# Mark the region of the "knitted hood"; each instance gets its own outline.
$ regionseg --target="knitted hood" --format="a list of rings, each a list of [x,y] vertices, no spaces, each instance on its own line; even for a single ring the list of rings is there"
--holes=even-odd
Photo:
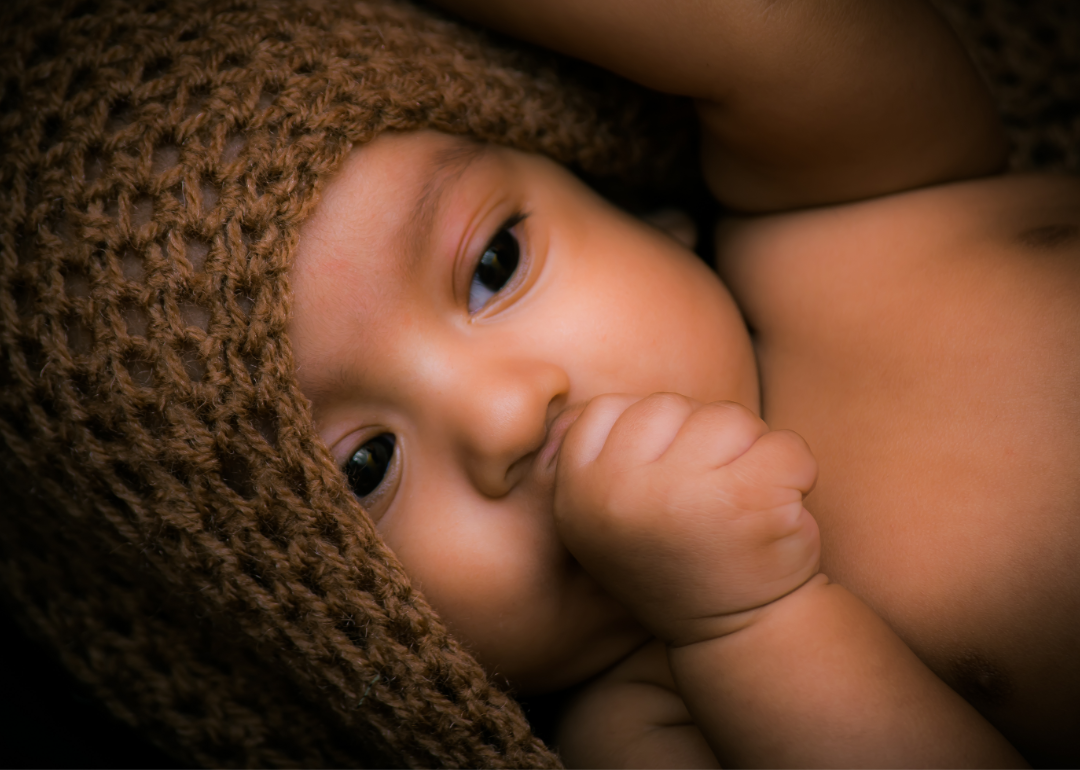
[[[486,36],[403,2],[288,0],[75,0],[52,7],[29,1],[0,13],[0,568],[0,593],[31,634],[54,645],[64,663],[119,715],[179,758],[201,764],[293,765],[552,766],[558,761],[532,734],[518,707],[447,632],[381,542],[312,426],[308,402],[297,388],[286,326],[289,315],[288,272],[300,225],[349,149],[386,130],[429,128],[535,151],[598,175],[624,174],[653,158],[627,127],[643,118],[646,102],[611,81],[560,72],[554,61],[494,45]]]

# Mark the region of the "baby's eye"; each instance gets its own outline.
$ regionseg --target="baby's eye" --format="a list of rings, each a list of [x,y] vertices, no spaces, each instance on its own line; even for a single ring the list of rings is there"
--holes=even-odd
[[[346,463],[344,468],[352,491],[362,499],[373,493],[383,481],[393,458],[395,443],[394,434],[384,433],[373,438],[361,446]]]
[[[516,271],[520,257],[520,247],[517,238],[511,230],[524,217],[516,216],[504,224],[485,249],[475,269],[470,287],[468,306],[470,314],[478,311],[499,291],[506,285]]]

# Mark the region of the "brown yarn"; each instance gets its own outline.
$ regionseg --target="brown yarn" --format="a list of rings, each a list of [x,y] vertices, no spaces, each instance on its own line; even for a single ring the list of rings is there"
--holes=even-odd
[[[53,9],[29,2],[4,19],[0,50],[0,189],[0,349],[3,516],[0,520],[0,583],[33,633],[57,646],[64,662],[121,716],[180,758],[206,765],[268,765],[555,766],[558,760],[532,734],[518,707],[447,633],[379,540],[312,427],[307,401],[296,386],[285,328],[289,310],[288,269],[299,226],[350,147],[385,131],[429,127],[538,152],[602,175],[649,165],[644,143],[625,139],[645,108],[640,100],[607,115],[608,93],[567,85],[549,62],[494,45],[479,33],[398,2],[73,0]]]
[[[1009,167],[1013,171],[1048,170],[1080,172],[1080,5],[1073,0],[932,0],[958,34],[994,96],[1011,144]]]

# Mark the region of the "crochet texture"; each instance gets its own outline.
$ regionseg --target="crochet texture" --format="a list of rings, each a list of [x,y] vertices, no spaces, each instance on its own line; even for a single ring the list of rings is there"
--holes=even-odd
[[[0,350],[3,515],[0,519],[0,581],[27,626],[57,647],[66,666],[101,695],[113,711],[178,756],[199,764],[293,765],[552,766],[558,761],[532,734],[518,707],[447,633],[379,540],[311,426],[308,404],[296,386],[286,329],[289,265],[299,225],[350,148],[384,131],[428,127],[537,152],[597,173],[641,166],[643,147],[619,137],[643,109],[641,101],[568,86],[544,60],[494,46],[481,35],[400,2],[115,1],[9,7],[0,45],[0,189]],[[605,116],[602,107],[628,105]]]

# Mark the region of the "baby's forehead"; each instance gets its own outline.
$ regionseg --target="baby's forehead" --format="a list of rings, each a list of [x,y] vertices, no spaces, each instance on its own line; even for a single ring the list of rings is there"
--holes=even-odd
[[[496,148],[492,145],[466,135],[455,135],[433,130],[418,130],[405,132],[387,131],[367,143],[354,146],[342,167],[328,183],[329,189],[340,185],[342,180],[361,174],[380,173],[384,168],[391,171],[390,179],[411,182],[419,199],[426,199],[457,179],[475,163],[490,154]]]
[[[430,151],[430,162],[433,174],[442,176],[459,174],[466,169],[469,165],[489,152],[492,148],[491,144],[467,136],[449,135],[438,132],[423,132],[433,134],[433,142],[436,146]]]
[[[434,251],[453,249],[451,241],[462,236],[464,224],[486,201],[504,195],[508,189],[521,185],[507,174],[514,151],[465,137],[432,131],[387,132],[350,152],[333,178],[325,184],[311,213],[301,226],[290,269],[294,292],[314,273],[347,273],[363,268],[372,282],[395,283],[416,273],[420,262]]]
[[[383,225],[394,225],[415,231],[429,225],[446,191],[454,186],[471,167],[491,153],[491,145],[466,137],[449,135],[433,131],[387,132],[368,143],[353,148],[337,174],[325,184],[313,212],[301,228],[301,240],[344,216],[352,220],[367,219]]]

